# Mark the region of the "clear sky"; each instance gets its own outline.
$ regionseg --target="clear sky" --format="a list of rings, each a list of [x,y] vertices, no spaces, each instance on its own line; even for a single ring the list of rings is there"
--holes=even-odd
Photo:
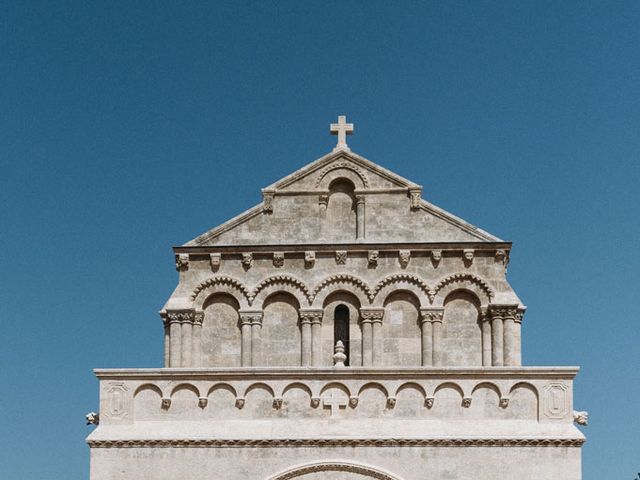
[[[335,142],[327,127],[341,113],[356,124],[356,134],[348,140],[354,151],[424,186],[423,196],[429,201],[514,244],[508,278],[529,309],[523,327],[524,362],[529,365],[581,365],[575,386],[576,408],[591,412],[583,458],[585,480],[630,479],[640,470],[639,236],[640,124],[640,1],[266,2],[82,2],[3,1],[0,5],[0,287],[2,346],[0,350],[0,461],[3,479],[83,479],[89,476],[84,413],[98,409],[98,386],[92,367],[161,367],[162,329],[158,312],[178,281],[171,249],[261,201],[260,189],[329,151]]]

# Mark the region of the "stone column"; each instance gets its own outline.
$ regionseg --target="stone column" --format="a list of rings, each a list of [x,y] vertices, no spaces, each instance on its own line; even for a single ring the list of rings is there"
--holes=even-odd
[[[193,324],[191,319],[185,321],[181,323],[181,367],[191,367],[192,365],[193,332]]]
[[[308,320],[310,324],[308,328],[310,329],[310,339],[311,343],[310,348],[311,355],[310,360],[310,365],[315,366],[321,366],[322,360],[322,335],[321,330],[323,311],[322,309],[305,309],[300,311]]]
[[[434,365],[433,322],[441,322],[441,318],[443,314],[443,310],[440,308],[435,309],[431,308],[425,308],[420,310],[421,318],[422,357],[422,366],[430,366]]]
[[[204,312],[195,312],[194,319],[193,329],[192,366],[198,368],[202,366],[201,349],[202,342],[201,338],[202,328],[204,317]]]
[[[371,365],[376,366],[382,365],[383,361],[383,348],[382,325],[384,314],[384,308],[380,307],[364,307],[360,309],[361,316],[363,320],[363,325],[365,320],[371,323],[371,334],[370,338],[371,352]],[[365,351],[365,333],[363,328],[363,363],[364,365]]]
[[[517,310],[515,321],[514,330],[515,343],[514,364],[516,366],[522,366],[521,336],[521,326],[522,322],[526,309],[527,308],[523,306],[519,306]]]
[[[356,222],[357,220],[356,229],[356,239],[361,240],[365,238],[365,199],[364,195],[356,195]]]
[[[503,365],[508,366],[512,366],[516,365],[516,338],[515,323],[517,312],[517,305],[504,307],[502,316],[503,318],[503,344],[504,352]]]
[[[373,346],[372,339],[373,341],[372,323],[371,319],[364,318],[364,315],[361,320],[362,338],[362,366],[373,366],[373,352],[372,350]]]
[[[442,333],[443,326],[444,308],[433,308],[429,309],[432,334],[432,366],[443,366],[443,343],[442,339],[443,331]]]
[[[167,369],[170,365],[170,326],[166,318],[163,318],[164,340],[164,361],[163,366]]]
[[[252,322],[254,317],[258,315],[259,312],[249,311],[241,311],[239,313],[241,328],[241,366],[246,367],[252,365]]]
[[[182,359],[182,333],[181,324],[184,322],[191,322],[193,317],[193,310],[178,310],[176,311],[167,311],[165,315],[166,321],[169,326],[170,347],[169,350],[169,366],[172,368],[177,368],[183,366]]]
[[[261,332],[263,315],[262,311],[254,311],[251,316],[251,366],[259,366],[262,362],[262,351]]]
[[[492,365],[492,342],[491,319],[490,315],[489,315],[486,310],[481,313],[482,341],[482,365],[486,367]]]
[[[490,305],[489,310],[489,314],[491,318],[492,342],[492,366],[503,366],[504,362],[504,343],[503,326],[504,306],[500,305]]]
[[[313,348],[313,336],[312,327],[314,318],[315,318],[322,314],[322,310],[312,309],[300,309],[299,311],[301,326],[301,332],[302,336],[301,341],[302,342],[301,349],[302,366],[312,366]]]

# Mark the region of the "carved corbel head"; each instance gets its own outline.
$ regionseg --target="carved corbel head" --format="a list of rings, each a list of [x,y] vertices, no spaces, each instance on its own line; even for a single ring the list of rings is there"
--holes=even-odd
[[[217,272],[219,270],[221,263],[221,254],[219,253],[210,253],[209,258],[210,256],[210,262],[211,268],[213,272]]]
[[[434,267],[435,268],[438,266],[442,258],[442,250],[438,249],[436,250],[432,250],[431,253],[431,260]]]
[[[253,263],[253,254],[251,253],[243,253],[242,256],[242,264],[244,269],[247,270],[252,267]]]
[[[263,196],[263,212],[266,213],[272,213],[273,211],[273,202],[275,191],[273,190],[262,190]]]
[[[462,407],[467,408],[468,408],[471,406],[472,398],[470,397],[464,397],[462,401]]]
[[[425,406],[429,409],[431,409],[433,407],[434,403],[434,397],[426,397],[425,400]]]
[[[305,251],[304,257],[305,267],[306,268],[308,269],[313,268],[316,259],[316,255],[314,251]]]
[[[379,251],[377,250],[369,250],[368,253],[368,263],[369,267],[374,268],[376,268],[378,264],[379,255]]]
[[[200,397],[198,400],[198,406],[203,409],[207,406],[208,402],[208,398],[204,397]]]
[[[396,403],[396,397],[391,396],[387,398],[387,402],[386,404],[388,409],[392,409],[395,407]]]
[[[189,255],[185,253],[182,253],[175,255],[175,262],[176,270],[179,271],[184,271],[188,270],[189,262]]]
[[[318,397],[312,397],[310,403],[311,403],[311,407],[315,409],[316,407],[317,409],[320,404],[320,400],[322,400]]]
[[[472,249],[464,249],[463,252],[463,260],[466,267],[470,267],[473,262],[474,256],[474,250]]]
[[[245,398],[241,397],[237,397],[235,401],[235,405],[237,409],[241,409],[244,407],[245,403]]]
[[[400,264],[402,268],[406,268],[409,263],[411,254],[411,250],[400,250],[399,253],[399,258]]]
[[[273,255],[273,263],[274,267],[279,268],[283,267],[284,265],[285,257],[283,252],[274,252]]]
[[[356,408],[358,404],[359,400],[359,397],[355,396],[351,396],[349,399],[349,406],[352,408]]]
[[[508,407],[510,398],[506,397],[502,397],[501,399],[500,397],[500,407],[504,409]]]
[[[166,397],[161,399],[161,408],[165,410],[167,410],[170,408],[171,404],[171,398],[168,398]]]
[[[276,409],[281,409],[283,403],[283,399],[281,398],[274,398],[273,401],[273,408]]]

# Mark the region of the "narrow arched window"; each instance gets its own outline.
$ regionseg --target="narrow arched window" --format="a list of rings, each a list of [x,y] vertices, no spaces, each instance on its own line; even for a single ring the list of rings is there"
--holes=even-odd
[[[349,310],[347,306],[343,305],[339,305],[335,308],[334,315],[334,346],[340,340],[344,344],[346,357],[345,366],[349,366],[349,345],[350,341],[349,322]]]

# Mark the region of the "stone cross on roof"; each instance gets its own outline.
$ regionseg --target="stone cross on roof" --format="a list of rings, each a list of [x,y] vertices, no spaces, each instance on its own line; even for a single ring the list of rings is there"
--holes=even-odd
[[[351,123],[346,123],[346,116],[340,115],[338,118],[338,123],[334,123],[330,124],[330,134],[338,136],[338,141],[334,151],[342,149],[345,150],[350,150],[346,142],[346,135],[351,135],[354,131],[354,125]]]

